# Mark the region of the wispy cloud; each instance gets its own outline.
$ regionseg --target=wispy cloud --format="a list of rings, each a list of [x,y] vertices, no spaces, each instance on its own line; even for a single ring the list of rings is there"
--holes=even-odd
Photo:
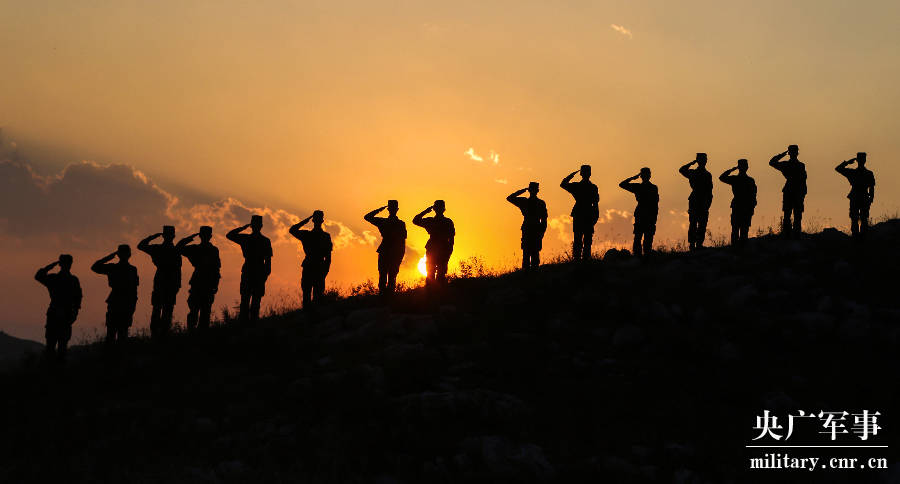
[[[483,158],[474,151],[474,148],[470,147],[467,151],[464,152],[464,154],[474,161],[481,162],[483,162]]]
[[[615,24],[611,24],[610,27],[614,30],[625,36],[626,36],[630,39],[633,39],[633,35],[631,31],[627,28],[623,26]]]
[[[500,164],[499,163],[499,154],[492,150],[491,149],[489,156],[489,160],[493,162],[496,165]]]
[[[508,184],[508,180],[504,178],[499,178],[501,179],[495,179],[495,183],[496,182],[500,184],[504,184],[504,185]]]

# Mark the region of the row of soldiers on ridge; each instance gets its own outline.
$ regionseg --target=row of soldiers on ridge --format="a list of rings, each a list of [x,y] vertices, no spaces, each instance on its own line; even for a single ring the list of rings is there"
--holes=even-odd
[[[218,248],[211,243],[212,228],[207,226],[175,243],[175,228],[165,225],[162,232],[148,236],[137,244],[138,249],[148,254],[156,268],[151,299],[151,337],[163,338],[171,328],[176,296],[181,287],[182,256],[195,268],[189,282],[187,329],[207,329],[219,283],[221,265]],[[58,260],[40,269],[34,277],[49,289],[51,302],[47,312],[46,337],[48,351],[64,358],[68,341],[81,304],[82,294],[78,279],[71,272],[72,256],[64,254]],[[239,321],[247,324],[257,321],[273,254],[270,240],[261,233],[263,218],[253,214],[250,223],[227,232],[227,239],[240,245],[244,259],[241,275]],[[129,263],[131,248],[126,244],[92,264],[91,271],[106,276],[111,290],[107,300],[107,342],[126,340],[136,306],[139,281],[137,269]],[[304,308],[310,308],[323,295],[333,247],[330,235],[323,229],[324,213],[320,210],[290,227],[288,232],[302,243],[304,254],[301,282]],[[574,260],[590,260],[594,227],[599,218],[599,190],[590,180],[592,167],[584,165],[568,175],[559,184],[576,200],[571,212],[574,234],[572,254]],[[368,212],[363,218],[378,229],[382,237],[378,252],[379,292],[392,294],[406,248],[407,226],[397,215],[399,204],[391,199],[387,205]],[[430,236],[426,244],[426,287],[446,283],[447,266],[454,247],[455,228],[452,220],[445,216],[446,205],[441,199],[412,218],[414,224],[425,229]],[[787,151],[774,155],[769,164],[784,175],[783,202],[783,235],[794,238],[799,237],[806,190],[806,166],[798,160],[798,146],[790,145]],[[522,212],[521,242],[523,270],[538,267],[548,214],[545,202],[538,197],[539,185],[532,181],[527,188],[520,189],[506,198]],[[696,158],[680,167],[679,172],[688,179],[692,190],[688,200],[690,250],[702,248],[711,204],[713,183],[705,153],[697,153]],[[650,253],[656,228],[659,195],[657,186],[650,182],[651,170],[645,167],[618,185],[635,195],[637,205],[634,211],[634,254],[639,256]],[[754,179],[748,175],[749,163],[741,158],[736,165],[722,173],[718,179],[732,187],[731,241],[736,247],[746,243],[756,203],[757,188]],[[864,235],[868,227],[869,209],[874,198],[874,174],[866,168],[866,153],[859,152],[855,158],[841,162],[835,169],[849,180],[851,231],[855,238]],[[301,229],[311,221],[313,229]],[[386,209],[388,217],[376,216]],[[576,182],[571,181],[577,174],[582,178]],[[58,265],[58,273],[48,272]]]

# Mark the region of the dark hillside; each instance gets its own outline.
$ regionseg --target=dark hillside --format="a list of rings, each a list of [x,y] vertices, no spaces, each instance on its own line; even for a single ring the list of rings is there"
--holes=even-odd
[[[753,240],[743,253],[717,248],[695,253],[659,254],[645,261],[615,254],[585,267],[563,264],[544,266],[537,273],[455,280],[439,299],[427,299],[421,289],[402,294],[388,305],[375,296],[359,296],[331,303],[314,322],[300,312],[269,318],[256,328],[217,327],[204,337],[178,335],[162,346],[133,340],[122,357],[108,356],[99,345],[74,353],[66,369],[56,371],[33,358],[0,378],[2,389],[0,482],[34,482],[67,477],[74,482],[376,482],[380,483],[509,482],[899,482],[893,410],[899,409],[897,380],[900,310],[898,287],[900,220],[879,224],[865,243],[858,244],[833,229],[795,243],[768,237]],[[874,440],[895,447],[871,452],[837,450],[814,454],[888,457],[890,471],[807,471],[748,471],[748,458],[761,453],[745,448],[757,434],[754,418],[766,409],[784,418],[798,410],[860,412],[881,410],[882,433]],[[816,426],[796,429],[791,444],[829,444]],[[841,443],[860,443],[852,434]]]

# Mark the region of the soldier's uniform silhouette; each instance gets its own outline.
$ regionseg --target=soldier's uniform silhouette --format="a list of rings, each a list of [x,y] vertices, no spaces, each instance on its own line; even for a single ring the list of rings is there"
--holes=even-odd
[[[542,240],[546,231],[548,214],[545,202],[536,196],[540,185],[536,182],[531,182],[528,188],[519,190],[509,195],[506,200],[518,207],[523,216],[523,222],[521,226],[521,247],[523,254],[522,269],[536,268],[540,263],[540,252],[542,248]],[[527,189],[529,197],[520,197]]]
[[[152,308],[150,326],[151,336],[155,338],[163,337],[170,331],[177,294],[181,286],[181,275],[182,259],[178,249],[174,245],[175,230],[173,226],[164,226],[162,233],[151,235],[139,242],[138,249],[148,254],[156,268],[151,297]],[[151,244],[152,239],[162,236],[164,242],[157,244]]]
[[[748,164],[747,159],[740,159],[737,166],[722,173],[719,178],[722,182],[731,186],[733,194],[731,205],[732,210],[731,217],[731,245],[744,245],[748,239],[749,230],[757,201],[757,186],[754,179],[747,174]],[[738,170],[738,175],[730,175],[734,170]]]
[[[636,256],[651,254],[653,241],[655,235],[658,212],[659,195],[657,186],[650,182],[651,172],[649,168],[643,167],[639,174],[622,181],[619,186],[635,195],[637,203],[634,213],[634,233],[633,251]],[[637,178],[641,178],[641,183],[633,183]]]
[[[378,257],[379,291],[389,293],[394,292],[396,285],[396,279],[405,253],[406,245],[407,231],[405,223],[396,216],[399,206],[397,200],[389,200],[387,206],[376,209],[366,214],[363,219],[377,227],[383,239],[377,249]],[[389,213],[389,217],[376,217],[377,214],[386,208]]]
[[[321,210],[316,210],[313,215],[291,227],[288,231],[301,242],[304,252],[304,259],[302,263],[301,288],[303,295],[303,308],[309,308],[311,303],[318,301],[324,294],[326,277],[330,269],[331,257],[333,246],[330,234],[323,230],[324,214]],[[300,228],[311,220],[314,224],[313,230],[301,230]]]
[[[64,360],[67,352],[67,345],[72,333],[72,326],[76,320],[81,307],[82,297],[82,290],[78,278],[70,272],[73,260],[72,255],[62,254],[57,261],[38,270],[34,278],[48,289],[50,297],[50,303],[46,315],[45,335],[47,352],[51,355],[55,353],[60,360]],[[61,268],[57,273],[48,273],[57,265]]]
[[[571,194],[575,200],[571,213],[573,220],[573,230],[574,234],[572,255],[574,260],[589,260],[591,256],[591,249],[594,227],[599,218],[599,194],[597,186],[590,181],[591,169],[590,165],[582,165],[579,171],[571,173],[562,180],[560,186]],[[582,179],[578,182],[571,182],[572,177],[580,172]]]
[[[799,150],[797,145],[790,145],[787,151],[776,155],[770,160],[770,166],[780,171],[786,180],[783,189],[783,202],[782,207],[784,215],[782,232],[784,236],[798,238],[802,232],[802,216],[804,209],[804,203],[807,190],[807,176],[805,165],[797,159]],[[790,158],[786,161],[780,161],[786,154]]]
[[[836,167],[836,171],[848,179],[851,185],[851,189],[847,196],[850,203],[849,215],[851,220],[851,232],[854,237],[859,237],[867,234],[870,207],[874,199],[875,178],[873,172],[865,167],[867,156],[865,152],[858,152],[856,158],[842,162]],[[848,167],[853,161],[857,161],[857,168]]]
[[[426,286],[434,286],[435,283],[443,285],[446,281],[446,275],[448,268],[448,263],[452,253],[455,241],[455,228],[452,220],[444,216],[445,204],[443,200],[436,200],[432,206],[419,213],[413,219],[414,224],[425,229],[430,236],[426,244]],[[436,216],[430,217],[424,217],[424,215],[433,210]]]
[[[697,153],[696,159],[684,165],[679,169],[679,173],[688,179],[692,191],[689,197],[689,228],[688,236],[689,246],[691,250],[702,248],[705,238],[710,208],[713,197],[713,185],[711,173],[706,169],[707,159],[706,153]],[[689,169],[694,162],[698,165],[696,169]]]
[[[250,224],[236,228],[228,232],[226,236],[231,241],[240,245],[244,259],[241,276],[240,287],[240,293],[241,297],[239,319],[241,323],[254,323],[258,320],[262,298],[265,294],[265,286],[267,279],[271,272],[271,259],[273,255],[270,239],[260,233],[263,223],[262,215],[252,215]],[[252,232],[248,234],[240,233],[249,226]]]
[[[212,308],[219,284],[221,263],[218,248],[211,243],[212,233],[212,228],[208,226],[201,226],[198,233],[184,238],[176,245],[181,255],[187,258],[194,268],[192,275],[189,281],[190,288],[187,301],[189,309],[186,322],[189,330],[198,327],[202,330],[208,329],[210,323]],[[201,240],[199,244],[189,244],[197,235]]]
[[[107,330],[106,342],[121,341],[127,339],[129,329],[132,323],[138,297],[137,291],[139,283],[138,270],[128,262],[131,255],[131,251],[128,245],[123,244],[118,247],[117,251],[95,262],[91,267],[92,272],[106,276],[111,290],[107,300],[106,324]],[[112,258],[118,257],[117,263],[111,263]]]

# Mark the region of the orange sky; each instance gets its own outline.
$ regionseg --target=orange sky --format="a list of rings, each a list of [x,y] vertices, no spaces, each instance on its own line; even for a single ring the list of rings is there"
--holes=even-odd
[[[892,190],[897,174],[900,61],[897,2],[712,2],[500,2],[122,2],[0,1],[0,124],[3,129],[3,157],[29,164],[38,175],[55,176],[70,162],[123,163],[145,175],[185,210],[231,197],[250,208],[266,208],[304,217],[318,207],[344,228],[347,244],[337,255],[333,283],[346,285],[375,275],[374,253],[361,215],[395,197],[406,221],[436,198],[444,198],[458,231],[456,258],[480,255],[492,265],[511,266],[518,256],[518,213],[502,199],[531,180],[539,181],[557,230],[548,231],[546,257],[564,251],[570,197],[557,187],[560,179],[583,162],[592,163],[603,209],[613,210],[605,238],[627,230],[634,199],[615,185],[644,165],[650,166],[661,192],[660,240],[681,241],[688,186],[676,171],[698,151],[707,151],[715,175],[746,156],[761,191],[755,224],[770,225],[778,211],[782,178],[764,163],[791,142],[798,144],[809,171],[808,222],[846,226],[846,182],[832,171],[835,164],[864,149],[879,180],[873,217],[896,212],[900,202]],[[0,288],[15,288],[66,246],[35,242],[5,226],[2,255],[28,253],[7,265]],[[1,328],[37,339],[46,297],[35,282],[0,301],[6,315]],[[277,258],[279,287],[292,291],[299,277],[297,254],[286,240],[288,254]],[[724,235],[730,192],[717,185],[710,228]],[[90,260],[109,250],[85,245],[75,267],[85,281]],[[99,284],[83,325],[96,327],[104,289]],[[410,246],[422,248],[425,232],[410,226]],[[110,225],[104,241],[133,235]],[[221,299],[234,298],[233,280],[225,277]],[[28,215],[38,221],[49,214],[37,211]]]

